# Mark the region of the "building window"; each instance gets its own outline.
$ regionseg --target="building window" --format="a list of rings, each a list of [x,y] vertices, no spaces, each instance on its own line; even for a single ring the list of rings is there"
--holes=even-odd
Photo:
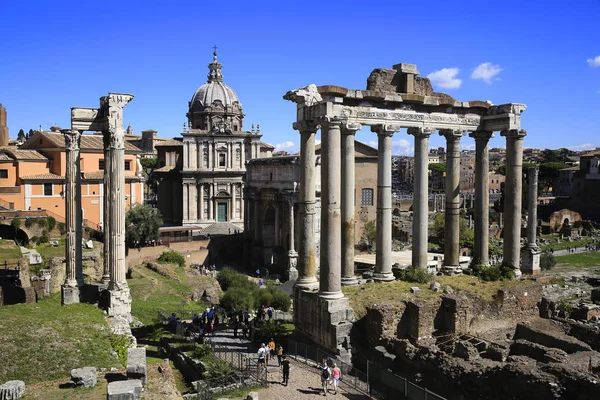
[[[131,162],[130,160],[126,160],[125,163],[125,171],[130,171],[131,169]]]
[[[98,166],[99,170],[104,170],[105,165],[105,161],[104,159],[100,159],[99,162]]]
[[[53,194],[53,184],[51,183],[44,183],[44,196],[52,196]]]
[[[4,169],[0,169],[0,178],[8,178],[8,170]]]
[[[373,206],[373,193],[374,193],[373,189],[367,188],[363,188],[362,191],[361,206],[365,207],[366,206]]]
[[[223,153],[219,153],[219,167],[225,167],[226,165],[226,155]]]

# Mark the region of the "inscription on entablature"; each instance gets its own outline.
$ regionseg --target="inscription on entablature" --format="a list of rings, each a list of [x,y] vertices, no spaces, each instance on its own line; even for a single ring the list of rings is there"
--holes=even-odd
[[[453,124],[470,125],[478,126],[482,120],[478,117],[464,117],[456,115],[425,114],[396,112],[374,111],[357,111],[345,109],[343,115],[347,117],[352,117],[362,119],[370,119],[394,121],[410,121],[427,123],[429,122]]]

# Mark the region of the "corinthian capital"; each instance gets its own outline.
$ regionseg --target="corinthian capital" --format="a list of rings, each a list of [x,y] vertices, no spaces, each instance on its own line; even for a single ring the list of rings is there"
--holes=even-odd
[[[362,125],[359,123],[343,123],[342,128],[342,134],[354,134],[362,128]]]
[[[407,133],[416,137],[428,137],[432,134],[434,133],[434,129],[427,127],[412,127],[407,129]]]
[[[507,138],[507,139],[511,138],[517,140],[522,139],[527,135],[527,131],[522,129],[523,130],[512,129],[514,130],[507,130],[501,131],[501,136],[503,136]]]
[[[65,144],[65,148],[68,150],[79,150],[80,148],[80,140],[81,134],[79,131],[75,130],[70,130],[66,129],[61,131],[64,135]]]
[[[395,133],[399,131],[402,127],[398,125],[384,124],[377,124],[379,125],[375,125],[371,126],[371,131],[377,133],[378,135],[391,136]]]
[[[460,138],[466,134],[466,131],[462,130],[448,129],[443,129],[438,131],[440,136],[444,136],[448,141],[453,140],[460,140]]]
[[[340,126],[344,122],[340,117],[336,116],[322,116],[318,118],[321,127],[326,126],[331,126],[335,125],[336,126]]]
[[[479,130],[481,131],[476,131],[469,133],[469,136],[477,140],[483,140],[487,141],[491,138],[495,136],[493,131],[489,131]]]
[[[312,120],[304,120],[302,121],[294,122],[293,124],[293,128],[294,130],[298,130],[300,132],[308,132],[315,133],[319,128],[319,124],[316,122]]]

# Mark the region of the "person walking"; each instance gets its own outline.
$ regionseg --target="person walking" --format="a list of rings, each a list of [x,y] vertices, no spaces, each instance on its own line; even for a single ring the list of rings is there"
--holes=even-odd
[[[269,360],[270,359],[274,359],[276,355],[275,351],[276,349],[275,342],[273,338],[270,338],[270,340],[268,343]]]
[[[283,377],[282,383],[286,386],[288,385],[290,368],[291,368],[290,363],[289,359],[288,361],[286,355],[282,355],[281,357],[281,361],[280,365],[282,369],[282,373]]]
[[[258,357],[257,366],[257,372],[260,372],[261,368],[265,370],[266,370],[265,361],[266,351],[266,347],[264,343],[263,342],[257,352]]]
[[[281,344],[280,344],[277,346],[276,353],[278,361],[278,366],[280,366],[282,365],[283,349]]]
[[[329,366],[328,365],[327,361],[324,360],[322,365],[319,366],[319,367],[321,374],[321,384],[323,388],[323,396],[327,396],[328,391],[328,387],[329,381],[331,377],[331,370]]]
[[[335,362],[331,371],[332,382],[333,381],[334,394],[337,394],[337,390],[339,382],[341,379],[342,375],[341,370],[337,365]]]

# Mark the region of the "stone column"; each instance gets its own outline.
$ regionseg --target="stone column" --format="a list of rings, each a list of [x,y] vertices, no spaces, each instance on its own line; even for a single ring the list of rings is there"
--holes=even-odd
[[[354,144],[356,132],[361,129],[361,124],[344,124],[342,132],[341,176],[342,200],[341,206],[342,218],[342,276],[341,281],[342,285],[357,285],[358,281],[354,274],[354,261],[355,211],[355,148]]]
[[[64,284],[62,288],[62,304],[66,305],[80,302],[79,294],[79,287],[83,285],[82,274],[81,244],[82,236],[80,166],[80,132],[73,130],[62,130],[65,139],[66,157],[66,185],[65,189],[66,217],[66,227],[67,231],[66,240],[66,276]]]
[[[465,133],[465,131],[445,129],[438,133],[446,138],[446,170],[445,189],[446,197],[445,218],[444,235],[445,239],[444,248],[444,270],[449,273],[455,273],[460,272],[459,256],[460,236],[459,230],[460,218],[460,139]]]
[[[205,216],[204,215],[204,185],[200,183],[197,190],[199,193],[198,215],[198,220],[200,221],[204,220]]]
[[[288,280],[294,280],[298,278],[297,262],[298,254],[295,250],[294,225],[294,205],[292,196],[290,196],[288,200],[289,216],[289,239],[288,262]]]
[[[523,150],[523,140],[526,135],[526,130],[506,130],[501,132],[501,136],[506,137],[506,154],[507,164],[506,169],[505,198],[504,209],[506,214],[503,239],[503,264],[512,267],[515,272],[516,277],[521,277],[520,264],[521,211],[522,193],[522,172]]]
[[[489,265],[489,139],[493,137],[493,132],[489,131],[476,131],[469,134],[474,138],[476,143],[475,168],[475,216],[473,260],[474,265]]]
[[[197,188],[196,183],[195,181],[188,184],[189,195],[188,199],[189,209],[189,220],[196,222],[198,218],[197,217],[197,204],[198,200],[197,197]]]
[[[341,197],[341,121],[336,117],[324,117],[322,123],[321,138],[321,158],[322,162],[321,173],[321,198],[322,202],[321,215],[321,241],[319,293],[321,297],[328,299],[342,298],[341,283],[341,211],[340,207]]]
[[[415,143],[414,150],[414,183],[413,210],[413,229],[412,262],[413,267],[423,268],[427,268],[428,221],[428,140],[433,131],[431,128],[409,128],[407,133],[414,136]]]
[[[237,216],[236,211],[236,188],[237,184],[233,183],[232,182],[231,187],[232,204],[231,215],[230,220],[236,219]]]
[[[527,237],[527,244],[522,252],[522,265],[521,269],[523,273],[534,274],[538,274],[541,272],[540,265],[540,258],[541,252],[536,242],[537,228],[537,198],[538,176],[538,167],[532,167],[527,170],[528,188],[528,214]]]
[[[208,219],[209,221],[213,219],[213,210],[212,205],[214,192],[213,194],[213,183],[209,183],[208,186],[209,192],[209,196],[207,200],[208,212]]]
[[[298,278],[295,285],[307,289],[314,289],[318,288],[318,282],[316,278],[316,267],[315,244],[314,229],[315,223],[316,205],[315,172],[316,166],[315,143],[315,134],[318,128],[316,124],[311,121],[294,122],[294,129],[300,131],[301,140],[300,149],[300,177],[299,210],[301,225],[299,245],[298,270]]]
[[[111,237],[108,233],[110,224],[110,216],[111,212],[110,207],[110,182],[111,178],[110,169],[110,145],[105,135],[104,140],[104,158],[103,191],[103,243],[104,247],[103,270],[101,281],[104,284],[108,285],[110,281],[110,264],[108,256],[108,250],[110,246]]]
[[[244,194],[244,190],[243,183],[241,183],[240,186],[240,217],[243,218],[244,218],[245,214]]]
[[[388,125],[378,125],[371,128],[372,131],[377,132],[378,138],[378,158],[377,181],[377,205],[376,236],[376,262],[374,275],[373,277],[375,281],[391,281],[395,279],[392,270],[392,260],[391,256],[392,248],[392,207],[391,203],[392,199],[391,187],[392,181],[391,175],[392,137],[394,133],[400,130],[400,126]]]

